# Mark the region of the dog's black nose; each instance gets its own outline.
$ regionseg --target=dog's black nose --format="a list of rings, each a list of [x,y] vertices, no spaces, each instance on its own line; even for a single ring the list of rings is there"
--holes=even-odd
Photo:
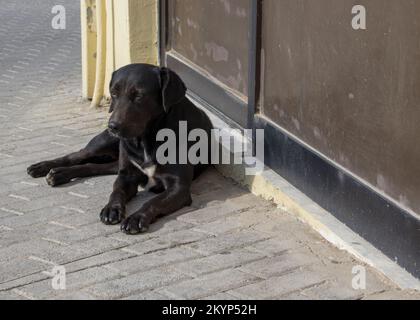
[[[111,131],[113,132],[117,132],[119,131],[119,127],[118,123],[117,123],[113,121],[112,121],[110,122],[109,122],[108,126]]]

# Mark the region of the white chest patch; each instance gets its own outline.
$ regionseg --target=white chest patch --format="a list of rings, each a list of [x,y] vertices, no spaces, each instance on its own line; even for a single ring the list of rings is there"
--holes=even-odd
[[[144,168],[134,160],[130,160],[133,165],[137,168],[144,174],[149,178],[147,185],[145,187],[147,190],[155,186],[157,183],[154,177],[155,175],[157,166],[155,165]]]

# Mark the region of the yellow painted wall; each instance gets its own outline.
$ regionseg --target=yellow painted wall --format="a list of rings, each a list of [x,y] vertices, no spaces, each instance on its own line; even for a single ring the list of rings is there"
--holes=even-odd
[[[112,73],[115,69],[116,62],[115,61],[115,41],[114,18],[114,14],[113,16],[114,8],[114,0],[106,0],[106,16],[107,34],[106,49],[106,53],[105,88],[104,92],[107,97],[109,93],[108,85],[110,81]]]
[[[83,86],[82,91],[84,97],[92,97],[95,82],[96,68],[96,47],[97,43],[96,39],[97,35],[96,24],[96,11],[95,0],[81,0],[81,20],[82,42],[82,70]]]
[[[106,97],[109,95],[108,86],[113,71],[121,67],[131,63],[146,63],[157,64],[158,58],[158,52],[157,41],[158,37],[157,8],[157,0],[104,0],[106,8],[106,64],[104,67],[106,71],[104,92]],[[96,33],[95,2],[103,0],[81,0],[82,40],[83,93],[85,98],[91,98],[95,82],[96,68]]]
[[[132,0],[128,2],[129,6],[128,10],[129,16],[128,15],[130,30],[129,28],[130,36],[129,40],[130,48],[130,61],[133,63],[144,63],[157,64],[158,58],[158,43],[157,2],[156,0],[142,0],[140,1]]]
[[[128,13],[129,8],[128,4],[130,0],[118,0],[114,2],[114,34],[115,40],[114,44],[115,50],[115,55],[116,69],[117,69],[127,64],[131,63],[130,54],[130,32],[129,11]]]

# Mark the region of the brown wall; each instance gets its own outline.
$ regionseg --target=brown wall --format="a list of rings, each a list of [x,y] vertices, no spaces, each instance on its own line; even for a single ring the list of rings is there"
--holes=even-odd
[[[240,0],[171,0],[169,3],[170,19],[169,23],[171,48],[183,57],[197,65],[226,86],[240,94],[247,96],[248,86],[248,40],[249,8],[248,1]]]
[[[263,0],[263,19],[262,88],[261,113],[328,157],[365,180],[406,207],[420,213],[420,0]],[[351,8],[358,3],[367,7],[367,30],[356,31],[351,28]]]

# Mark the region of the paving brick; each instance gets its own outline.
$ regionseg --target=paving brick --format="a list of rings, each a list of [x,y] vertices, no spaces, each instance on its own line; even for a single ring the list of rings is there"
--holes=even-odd
[[[198,225],[193,229],[215,235],[237,231],[243,229],[247,229],[257,224],[261,221],[260,212],[256,210],[249,210],[251,211],[242,212],[235,214],[231,216],[225,217],[212,222]]]
[[[74,203],[76,199],[67,194],[62,194],[58,193],[58,194],[48,196],[40,198],[32,199],[29,201],[23,201],[21,200],[8,202],[8,204],[4,207],[9,210],[14,210],[14,211],[27,213],[33,211],[43,209],[48,210],[52,207],[54,207],[69,203]]]
[[[167,241],[171,243],[173,247],[174,246],[177,246],[185,244],[195,243],[196,242],[204,239],[213,238],[213,237],[201,232],[191,229],[187,229],[185,230],[181,230],[166,234],[161,235],[159,238]]]
[[[0,283],[4,283],[20,278],[22,274],[30,274],[48,270],[46,269],[50,267],[44,263],[38,261],[30,260],[25,257],[21,257],[6,261],[1,261],[2,271],[0,274]]]
[[[418,292],[406,290],[407,291],[397,290],[390,290],[392,291],[388,291],[374,294],[368,296],[363,299],[365,300],[415,300],[419,300]]]
[[[25,297],[17,295],[17,294],[11,291],[8,291],[4,292],[0,292],[0,300],[29,300],[25,298]]]
[[[283,274],[289,272],[298,268],[310,265],[320,263],[320,262],[315,256],[305,253],[286,253],[284,254],[259,260],[255,262],[244,265],[238,269],[242,270],[241,271],[253,274],[258,276],[262,278],[269,278]]]
[[[67,292],[65,293],[57,292],[53,295],[47,298],[47,300],[67,300],[65,301],[72,300],[98,300],[98,297],[96,297],[88,293],[81,291],[74,291],[72,292]]]
[[[25,177],[26,178],[21,181],[9,184],[0,184],[0,193],[3,197],[6,194],[15,193],[24,190],[31,189],[35,189],[34,183],[36,183],[37,182],[30,181]],[[28,183],[30,184],[25,184]]]
[[[201,178],[194,183],[193,184],[191,188],[191,192],[194,199],[198,199],[198,197],[206,194],[210,192],[214,192],[216,191],[220,192],[223,188],[223,183],[217,183],[210,181],[206,181],[205,178],[209,178],[208,174],[204,177],[202,176]],[[198,200],[196,200],[196,205],[198,202]]]
[[[0,248],[0,262],[3,263],[17,259],[26,259],[27,257],[34,256],[44,251],[54,251],[58,245],[43,240],[37,239],[32,239],[25,241],[8,246],[9,247]]]
[[[268,236],[257,232],[247,231],[245,232],[237,232],[233,233],[225,234],[212,238],[206,239],[202,241],[187,245],[189,247],[201,253],[205,254],[209,254],[220,253],[224,251],[228,251],[232,249],[242,247],[261,241],[266,240]]]
[[[272,238],[256,243],[250,245],[250,246],[246,247],[248,250],[262,253],[268,256],[274,256],[287,251],[291,250],[295,250],[303,246],[297,240],[293,239],[285,239],[278,237],[274,237],[276,238]]]
[[[121,244],[109,239],[105,237],[98,237],[70,245],[64,245],[53,241],[55,240],[46,238],[38,239],[34,239],[24,242],[12,245],[6,248],[0,248],[0,262],[3,264],[18,259],[25,259],[29,257],[35,257],[42,261],[48,261],[54,264],[63,264],[86,258],[94,255],[98,255],[106,251],[121,248]],[[29,269],[29,263],[25,263],[24,267]],[[14,268],[15,271],[10,270],[10,272],[15,273],[18,268]],[[39,270],[34,268],[35,272]]]
[[[182,230],[178,231],[164,235],[158,238],[153,238],[140,243],[137,243],[129,246],[124,249],[129,252],[133,252],[139,255],[155,251],[179,246],[187,244],[194,243],[200,240],[210,237],[206,234],[202,233],[192,230]]]
[[[312,229],[307,225],[301,222],[294,217],[290,215],[274,215],[267,219],[262,219],[260,223],[252,227],[253,230],[267,234],[275,237],[280,236],[284,239],[295,239],[297,240],[302,243],[309,243],[317,241],[322,241],[318,234]],[[299,238],[296,239],[296,234],[299,234]]]
[[[346,286],[341,283],[328,281],[321,285],[311,288],[302,291],[300,294],[307,299],[314,300],[358,300],[364,297],[365,293],[360,290],[355,290],[349,285]],[[283,297],[279,297],[280,300]]]
[[[97,223],[100,221],[99,214],[96,214],[90,210],[86,212],[78,212],[61,208],[67,213],[55,216],[51,216],[50,219],[47,219],[46,223],[50,224],[54,224],[66,226],[72,228],[85,227],[85,226]],[[109,230],[113,230],[114,234],[117,232],[115,227],[113,228],[109,228]]]
[[[242,189],[243,194],[242,194],[238,196],[230,198],[226,200],[233,203],[233,204],[237,204],[243,207],[253,208],[259,212],[270,212],[272,211],[270,210],[275,210],[279,211],[274,204],[259,197],[257,197],[251,193],[246,190]],[[271,217],[271,212],[270,214]]]
[[[244,249],[236,249],[238,250],[227,251],[220,254],[213,255],[205,257],[191,261],[181,263],[174,265],[175,268],[182,272],[195,277],[201,275],[218,271],[225,269],[238,267],[246,263],[262,259],[264,258],[264,254],[249,251]]]
[[[184,281],[158,290],[171,297],[185,299],[199,299],[220,292],[226,291],[230,289],[237,288],[260,280],[257,277],[243,273],[235,269],[231,269],[206,275],[190,280]]]
[[[209,192],[199,192],[200,194],[193,195],[192,201],[193,199],[193,205],[201,208],[213,206],[217,206],[223,204],[226,200],[241,196],[247,193],[241,188],[236,187],[232,187],[228,189],[224,188],[213,190],[209,190]]]
[[[56,225],[46,224],[34,224],[36,225],[15,228],[10,231],[5,230],[0,232],[0,240],[1,246],[5,247],[17,243],[29,240],[35,238],[39,238],[46,237],[50,234],[59,234],[62,232],[67,230],[65,227]]]
[[[235,297],[224,292],[220,292],[222,293],[217,293],[213,295],[202,298],[200,300],[216,301],[225,300],[237,300],[239,299]]]
[[[294,292],[292,293],[288,293],[288,294],[273,298],[273,299],[270,300],[288,301],[302,301],[315,300],[317,299],[312,299],[309,297],[299,292]]]
[[[64,265],[68,273],[69,272],[74,272],[80,270],[97,266],[101,266],[108,265],[114,263],[118,261],[127,261],[126,259],[132,258],[134,255],[130,253],[119,250],[112,250],[100,254],[91,256],[80,260],[74,261]]]
[[[169,300],[170,298],[166,296],[161,293],[157,293],[156,291],[147,291],[142,293],[141,293],[130,296],[123,299],[124,300]]]
[[[62,264],[84,258],[90,254],[83,251],[78,248],[60,244],[53,242],[46,238],[36,239],[32,240],[29,248],[23,248],[27,253],[25,252],[28,257],[33,256],[41,259],[45,261],[49,261],[55,264]],[[22,251],[20,254],[24,254]]]
[[[323,283],[327,279],[318,273],[303,271],[296,271],[279,277],[275,277],[252,284],[233,290],[227,291],[227,293],[242,299],[274,299],[279,296],[289,294]]]
[[[30,271],[28,275],[22,276],[19,277],[13,280],[10,280],[3,283],[0,283],[0,290],[10,290],[21,287],[22,286],[36,282],[38,282],[46,279],[49,278],[43,271],[47,271],[49,270],[44,270],[36,272],[36,270],[35,269]]]
[[[107,267],[112,269],[117,270],[122,273],[129,274],[149,270],[158,267],[173,265],[177,262],[182,261],[189,261],[195,258],[200,257],[200,254],[189,249],[184,247],[177,247],[175,248],[158,251],[147,254],[141,256],[135,257],[107,265]],[[185,262],[188,264],[191,262]]]
[[[66,229],[64,228],[59,232],[54,231],[46,233],[45,237],[56,240],[63,243],[69,244],[86,240],[100,236],[104,236],[115,233],[118,230],[114,227],[107,226],[100,222],[94,223],[82,226],[75,229]]]
[[[227,201],[222,204],[206,207],[183,215],[177,218],[178,220],[189,223],[196,224],[201,224],[213,221],[241,211],[249,207],[247,204],[234,203]]]
[[[127,246],[123,249],[126,251],[137,255],[141,255],[153,252],[160,250],[164,250],[170,248],[172,244],[168,241],[159,239],[160,238],[154,238],[146,240],[142,242]],[[124,242],[119,242],[122,243],[126,243]]]
[[[47,224],[49,221],[61,218],[66,215],[73,212],[64,208],[60,206],[56,206],[46,209],[42,209],[29,212],[25,212],[21,215],[12,214],[8,217],[0,218],[0,224],[4,226],[12,228],[27,227],[35,225],[39,225],[43,223]]]
[[[77,252],[82,251],[85,257],[89,256],[98,255],[103,253],[107,251],[124,248],[125,246],[118,242],[109,238],[101,236],[102,237],[97,237],[73,244],[65,248],[69,250]],[[74,261],[75,259],[71,260]]]
[[[171,283],[179,281],[188,278],[188,277],[170,268],[164,267],[166,268],[158,268],[144,272],[128,276],[120,279],[97,284],[86,289],[86,291],[102,298],[112,299],[128,297],[141,292],[160,287],[169,285]]]
[[[54,290],[52,284],[52,279],[50,279],[35,283],[24,286],[19,288],[20,291],[25,293],[38,299],[55,298],[60,295],[65,291],[71,291],[92,285],[96,283],[120,277],[117,272],[101,267],[96,267],[87,269],[74,273],[66,273],[66,290]]]
[[[325,259],[322,264],[314,264],[309,267],[311,271],[320,274],[328,275],[329,280],[335,285],[339,288],[346,288],[351,291],[352,287],[352,283],[355,276],[353,272],[353,267],[364,267],[366,272],[366,287],[362,292],[365,296],[379,292],[383,291],[387,286],[390,287],[391,283],[385,279],[380,276],[377,272],[365,265],[359,262],[354,263],[342,263],[338,264],[329,262]]]

